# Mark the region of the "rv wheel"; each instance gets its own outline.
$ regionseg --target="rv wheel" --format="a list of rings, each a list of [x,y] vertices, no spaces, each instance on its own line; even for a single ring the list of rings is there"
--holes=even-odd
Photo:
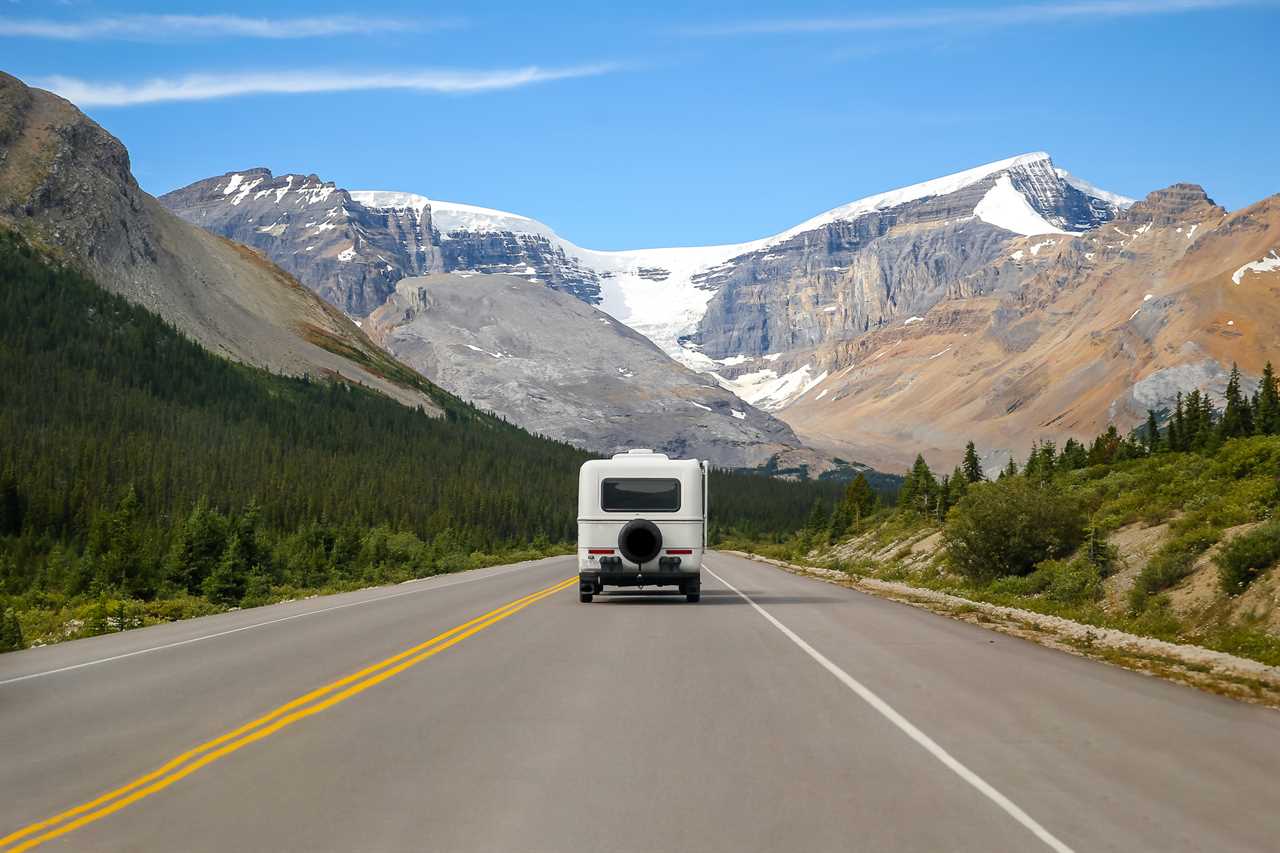
[[[688,603],[696,603],[700,601],[700,591],[695,591],[687,593],[686,598]]]
[[[586,592],[581,592],[579,597],[580,603],[591,603],[593,599],[593,594]]]

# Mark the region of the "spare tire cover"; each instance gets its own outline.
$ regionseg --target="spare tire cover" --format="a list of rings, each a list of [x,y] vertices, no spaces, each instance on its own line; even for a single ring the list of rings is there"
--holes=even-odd
[[[643,564],[656,558],[662,549],[662,535],[660,529],[651,521],[644,519],[633,519],[626,524],[620,532],[618,542],[619,550],[624,558],[637,564]]]

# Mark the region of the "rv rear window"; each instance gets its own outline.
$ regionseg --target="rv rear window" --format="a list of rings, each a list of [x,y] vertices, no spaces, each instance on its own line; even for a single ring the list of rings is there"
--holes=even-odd
[[[607,478],[602,481],[601,505],[604,511],[628,512],[645,511],[674,512],[680,510],[680,483],[678,479],[664,478]]]

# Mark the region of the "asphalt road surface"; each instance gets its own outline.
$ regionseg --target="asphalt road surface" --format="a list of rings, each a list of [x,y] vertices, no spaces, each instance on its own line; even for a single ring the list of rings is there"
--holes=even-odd
[[[1280,714],[1083,659],[729,555],[710,554],[700,605],[672,595],[614,594],[578,603],[572,558],[557,558],[198,619],[0,656],[0,851],[594,851],[794,851],[1277,850],[1280,846]]]

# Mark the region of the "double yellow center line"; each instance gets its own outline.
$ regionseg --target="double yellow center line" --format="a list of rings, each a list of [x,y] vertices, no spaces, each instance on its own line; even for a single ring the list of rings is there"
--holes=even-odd
[[[164,789],[200,769],[248,745],[312,715],[338,704],[410,668],[515,613],[576,583],[576,576],[502,606],[401,652],[297,698],[252,721],[177,756],[155,770],[90,801],[18,830],[0,839],[0,852],[15,853],[28,850],[96,821]]]

